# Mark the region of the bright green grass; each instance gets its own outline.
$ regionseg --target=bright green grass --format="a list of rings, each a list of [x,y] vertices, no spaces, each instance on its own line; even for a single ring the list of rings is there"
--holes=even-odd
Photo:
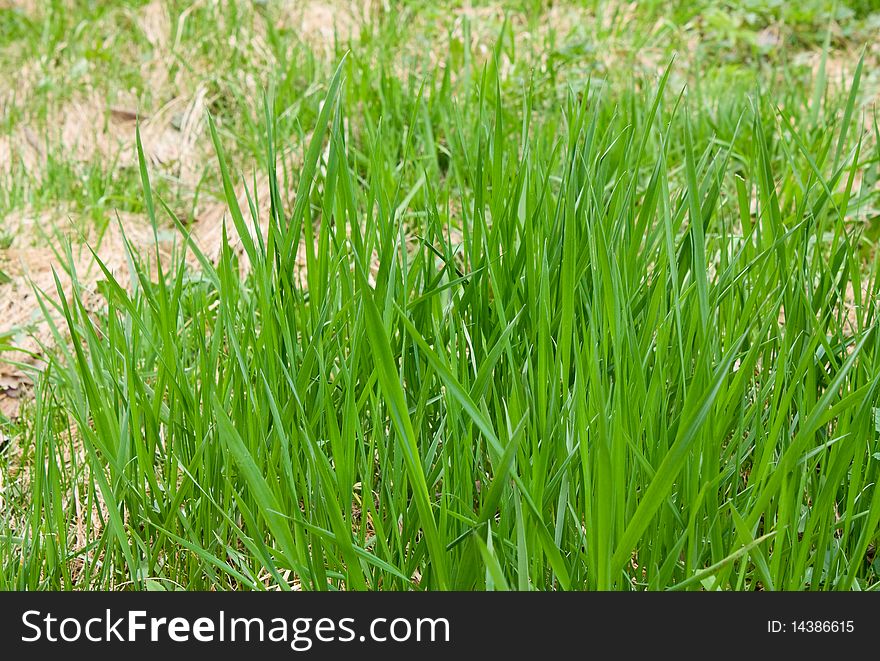
[[[77,291],[56,334],[60,350],[38,383],[21,464],[29,469],[30,500],[25,510],[6,509],[0,587],[403,589],[875,589],[880,496],[878,282],[872,247],[853,218],[868,200],[855,177],[878,166],[875,122],[865,125],[856,107],[859,70],[850,94],[812,118],[805,105],[777,111],[773,99],[733,97],[723,106],[732,125],[720,125],[665,88],[666,76],[648,93],[598,86],[534,113],[532,94],[510,103],[491,68],[474,79],[472,93],[452,94],[441,80],[404,92],[406,115],[397,122],[373,115],[343,75],[357,65],[348,60],[331,79],[296,179],[292,206],[274,169],[277,120],[272,99],[265,104],[265,168],[272,182],[268,238],[248,236],[260,200],[240,209],[233,192],[238,178],[212,128],[232,234],[239,234],[253,269],[244,277],[231,249],[213,265],[192,246],[201,266],[187,269],[179,255],[153,278],[156,259],[131,252],[129,282],[104,273],[105,314],[89,315]],[[144,205],[157,227],[170,211],[151,190],[148,168],[141,160]],[[306,245],[306,268],[294,263],[299,243]],[[345,130],[347,117],[360,128],[357,141]]]
[[[878,124],[864,97],[874,72],[860,66],[851,88],[788,62],[791,49],[822,47],[832,18],[856,41],[865,33],[868,4],[817,1],[790,6],[748,0],[729,3],[707,20],[701,3],[643,3],[635,22],[566,25],[525,50],[515,48],[502,17],[455,23],[463,31],[505,31],[486,55],[453,38],[442,70],[429,66],[423,45],[435,24],[452,31],[451,3],[405,3],[366,26],[339,73],[275,23],[273,4],[229,3],[241,12],[232,22],[212,4],[201,5],[183,25],[172,69],[211,59],[212,69],[188,73],[209,84],[217,159],[205,163],[204,191],[182,191],[154,164],[120,170],[109,161],[74,162],[52,146],[52,127],[37,126],[53,162],[37,174],[18,169],[0,185],[0,209],[71,207],[107,224],[117,209],[145,213],[163,235],[180,215],[181,250],[157,272],[154,255],[131,253],[128,277],[105,275],[98,287],[104,310],[82,289],[60,312],[54,355],[20,421],[0,425],[0,588],[613,589],[877,589],[880,585],[880,440],[877,292]],[[21,65],[9,52],[52,52],[42,86],[10,106],[3,131],[90,85],[135,90],[147,109],[164,101],[140,75],[151,50],[132,17],[141,2],[118,2],[51,12],[42,21],[0,12],[0,33],[9,37],[0,70]],[[245,277],[232,251],[189,268],[182,261],[190,200],[204,193],[227,201],[229,235],[249,236],[258,209],[270,208],[268,238],[243,241],[253,268]],[[663,78],[634,68],[641,48],[658,49],[663,64],[699,32],[697,70],[680,58]],[[232,191],[252,182],[255,161],[273,184],[271,198],[239,208]],[[769,24],[782,25],[786,48],[766,53],[755,38]],[[617,68],[605,69],[593,55],[607,43],[631,48]],[[255,25],[264,26],[268,64],[245,46]],[[101,53],[110,33],[130,35],[131,53]],[[511,13],[542,9],[543,2],[502,2]],[[272,89],[267,99],[247,88],[248,76]],[[63,74],[82,60],[89,62],[84,80]],[[305,267],[294,260],[299,244],[305,245]],[[240,47],[217,59],[235,36]]]

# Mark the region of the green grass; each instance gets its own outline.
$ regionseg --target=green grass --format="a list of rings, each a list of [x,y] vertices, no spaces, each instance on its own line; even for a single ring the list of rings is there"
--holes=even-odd
[[[418,75],[401,74],[390,54],[377,64],[366,55],[400,26],[388,19],[330,73],[304,48],[291,55],[290,68],[313,78],[304,97],[278,80],[237,106],[213,107],[207,131],[216,153],[206,177],[228,208],[225,231],[242,244],[212,260],[201,252],[138,141],[137,203],[157,232],[179,229],[178,247],[171,259],[130,249],[127,275],[103,270],[99,307],[69,258],[73,295],[41,297],[55,340],[47,368],[36,375],[34,397],[14,429],[17,457],[5,457],[0,524],[0,588],[266,589],[873,590],[880,588],[880,404],[876,217],[880,130],[861,89],[870,73],[859,61],[845,90],[826,78],[795,75],[775,87],[759,65],[695,81],[675,61],[654,74],[581,76],[582,57],[568,52],[570,68],[558,77],[526,54],[510,69],[498,64],[513,57],[503,34],[482,61],[466,48],[448,53],[447,67]],[[258,199],[255,170],[269,178],[269,199]],[[278,164],[296,135],[297,166]],[[829,20],[819,9],[805,23]]]

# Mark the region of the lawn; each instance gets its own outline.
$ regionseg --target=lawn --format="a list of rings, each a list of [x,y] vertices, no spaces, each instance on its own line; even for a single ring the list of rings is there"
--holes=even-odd
[[[880,40],[880,3],[869,0],[627,2],[395,0],[0,2],[0,589],[307,590],[880,590],[880,276]]]

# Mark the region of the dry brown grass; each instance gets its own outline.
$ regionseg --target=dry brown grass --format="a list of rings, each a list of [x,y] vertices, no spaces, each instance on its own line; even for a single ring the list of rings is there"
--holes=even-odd
[[[155,176],[176,181],[183,190],[193,190],[214,157],[205,126],[206,110],[211,106],[210,63],[197,61],[173,36],[207,0],[197,0],[178,16],[171,15],[165,2],[154,0],[136,11],[133,18],[153,50],[140,64],[145,88],[153,90],[154,107],[141,107],[142,100],[133,91],[117,93],[112,105],[98,88],[49,103],[44,129],[28,112],[9,134],[0,135],[0,176],[22,167],[31,181],[40,182],[47,147],[78,163],[106,162],[120,168],[136,168],[135,125],[138,120],[149,165]],[[51,342],[32,288],[54,293],[53,267],[60,274],[63,290],[68,297],[70,283],[52,247],[37,229],[69,227],[69,209],[59,208],[34,214],[22,209],[4,218],[5,227],[17,227],[11,247],[0,251],[0,267],[12,280],[0,286],[0,337],[11,334],[20,351],[4,357],[38,368],[43,344]],[[634,67],[644,73],[659,74],[667,64],[666,55],[649,33],[644,45],[636,49],[629,26],[636,20],[637,2],[619,2],[598,16],[578,3],[552,3],[537,17],[514,11],[506,14],[516,51],[533,59],[537,68],[547,67],[548,43],[563,43],[571,34],[583,39],[615,22],[612,36],[589,57],[600,72],[621,66]],[[470,39],[469,48],[480,64],[487,61],[506,13],[500,4],[476,7],[466,1],[449,16],[400,17],[410,30],[395,56],[402,76],[414,60],[442,68],[453,41]],[[277,4],[277,26],[289,29],[323,57],[331,56],[335,39],[355,43],[372,20],[393,11],[404,11],[383,0],[289,0]],[[190,222],[193,240],[210,259],[216,259],[221,249],[226,204],[210,201],[195,208]],[[28,390],[26,370],[0,362],[0,412],[15,416]],[[96,245],[99,256],[114,270],[125,268],[124,243],[114,217],[107,232]],[[837,49],[827,58],[826,71],[830,81],[843,83],[853,71],[859,54],[855,49]],[[880,98],[880,41],[869,45],[863,82],[867,102]],[[153,237],[144,217],[120,213],[123,229],[136,250],[150,250]],[[245,50],[270,70],[271,60],[264,32],[257,23],[246,44],[230,42],[229,47]],[[87,250],[78,244],[75,265],[87,289],[93,288],[100,274]],[[25,98],[40,76],[36,66],[28,61],[19,73],[17,95]],[[260,230],[266,235],[268,180],[258,176],[254,193],[260,203]],[[699,48],[698,31],[684,33],[687,46],[680,55],[680,68],[686,70]],[[13,7],[34,16],[41,11],[40,3],[24,0],[0,0],[0,7]],[[795,54],[794,61],[817,70],[821,55],[817,50]],[[173,65],[180,57],[193,58],[193,70],[204,69],[202,76]],[[779,26],[770,26],[762,37],[771,46],[780,40]],[[238,82],[256,94],[263,82],[248,77]],[[0,86],[0,110],[12,103],[10,91]],[[98,238],[65,231],[76,244]],[[505,54],[500,64],[503,77],[513,65]],[[661,20],[653,27],[653,36],[670,28]],[[241,208],[248,209],[243,186],[239,194]],[[233,249],[242,252],[240,240],[233,238]],[[120,45],[120,57],[133,56]],[[304,267],[304,248],[298,259]],[[170,252],[170,243],[160,248]]]

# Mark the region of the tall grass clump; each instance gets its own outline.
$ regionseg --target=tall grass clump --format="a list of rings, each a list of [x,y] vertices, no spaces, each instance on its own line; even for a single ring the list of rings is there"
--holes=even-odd
[[[58,305],[65,323],[54,327],[59,349],[37,388],[36,421],[28,447],[33,508],[2,574],[3,586],[248,589],[621,589],[864,590],[877,588],[876,548],[880,518],[878,411],[877,261],[853,216],[861,201],[858,173],[879,163],[855,108],[856,89],[822,122],[782,110],[761,95],[733,95],[715,119],[693,111],[686,96],[671,95],[665,74],[649,92],[593,86],[537,113],[530,92],[508,90],[491,71],[459,98],[443,79],[404,91],[406,115],[395,119],[371,110],[361,82],[345,81],[343,64],[331,80],[291,192],[276,169],[275,102],[265,103],[265,149],[270,199],[259,200],[253,184],[242,206],[233,167],[224,157],[220,132],[211,127],[235,251],[228,244],[212,262],[186,234],[175,260],[128,251],[129,279],[103,271],[103,313],[85,305],[82,285]],[[154,195],[142,154],[144,205],[155,227],[173,212]]]

